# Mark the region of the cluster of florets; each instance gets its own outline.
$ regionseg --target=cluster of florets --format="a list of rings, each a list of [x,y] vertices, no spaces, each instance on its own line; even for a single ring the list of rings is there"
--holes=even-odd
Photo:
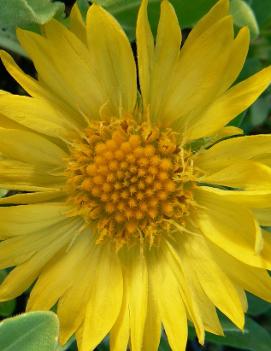
[[[72,189],[73,195],[72,199],[87,219],[97,221],[100,233],[105,236],[113,232],[125,237],[134,233],[141,235],[148,231],[148,226],[161,222],[162,219],[171,218],[176,210],[176,206],[180,208],[178,201],[181,197],[177,179],[180,168],[177,162],[179,151],[173,137],[165,133],[150,132],[146,138],[143,125],[131,128],[127,123],[121,123],[110,133],[105,125],[94,128],[88,128],[84,140],[75,145],[69,165],[69,185]]]

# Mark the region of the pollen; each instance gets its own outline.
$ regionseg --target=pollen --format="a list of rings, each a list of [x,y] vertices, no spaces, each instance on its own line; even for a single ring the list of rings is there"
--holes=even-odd
[[[149,239],[152,244],[158,234],[166,231],[169,219],[181,220],[180,208],[187,212],[192,202],[190,189],[193,184],[193,174],[192,163],[188,161],[191,151],[180,149],[177,144],[173,134],[169,131],[156,131],[146,132],[146,126],[121,120],[119,123],[97,122],[87,128],[84,139],[75,141],[71,153],[71,157],[67,171],[68,180],[67,185],[70,196],[68,200],[76,206],[78,214],[83,216],[86,221],[96,223],[97,233],[101,233],[102,241],[106,238],[117,242],[118,246],[135,239]],[[190,178],[182,179],[182,173],[184,162],[189,170]]]

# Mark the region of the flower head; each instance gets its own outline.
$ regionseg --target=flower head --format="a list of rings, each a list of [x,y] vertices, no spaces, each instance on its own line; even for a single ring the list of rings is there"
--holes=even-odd
[[[216,311],[217,307],[242,330],[247,306],[245,290],[271,302],[271,281],[267,272],[271,267],[271,236],[263,228],[270,225],[271,177],[270,147],[271,135],[243,136],[240,129],[226,125],[236,116],[251,105],[271,82],[271,67],[266,68],[243,82],[232,86],[243,66],[249,44],[249,32],[245,27],[234,37],[232,19],[228,12],[228,0],[220,0],[195,26],[182,47],[181,33],[174,9],[167,0],[161,1],[161,13],[155,42],[148,22],[147,1],[143,0],[139,10],[136,33],[140,92],[137,87],[136,65],[128,39],[115,19],[97,4],[90,6],[85,24],[76,5],[72,10],[69,29],[54,20],[43,26],[43,35],[18,29],[18,37],[22,46],[32,59],[38,73],[37,81],[24,74],[7,53],[2,52],[1,57],[6,69],[31,96],[17,96],[2,91],[0,95],[0,187],[23,192],[0,199],[0,214],[0,268],[14,267],[0,287],[0,301],[16,297],[34,283],[27,305],[27,310],[47,310],[56,304],[61,326],[60,342],[64,343],[75,333],[80,351],[92,350],[109,333],[111,351],[124,351],[130,343],[132,351],[157,351],[163,326],[172,350],[184,350],[187,338],[187,319],[194,324],[199,341],[203,344],[205,330],[222,336],[223,332]]]

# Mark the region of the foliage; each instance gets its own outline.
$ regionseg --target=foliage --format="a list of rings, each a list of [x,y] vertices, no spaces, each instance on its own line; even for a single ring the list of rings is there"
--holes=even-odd
[[[17,314],[24,309],[24,301],[19,299],[0,303],[0,317],[5,320],[0,324],[0,351],[12,350],[29,351],[33,350],[44,351],[76,351],[76,346],[72,339],[64,346],[57,345],[58,323],[56,315],[50,312],[36,312],[28,313],[11,318],[12,315]],[[238,80],[243,79],[271,63],[271,0],[231,0],[231,12],[237,29],[245,25],[249,27],[251,33],[252,41],[248,59]],[[60,19],[64,18],[64,1],[38,0],[0,0],[0,46],[22,56],[26,56],[16,40],[15,31],[16,26],[27,28],[34,31],[39,31],[39,26],[55,17]],[[228,346],[241,350],[260,351],[269,351],[271,343],[271,305],[249,294],[248,298],[249,304],[248,316],[243,334],[222,316],[220,317],[225,331],[225,337],[218,337],[207,333],[206,339],[207,343],[205,350],[226,351]],[[269,90],[244,114],[237,117],[232,124],[243,128],[246,133],[265,133],[271,131],[271,91]],[[140,2],[140,0],[96,0],[115,16],[120,22],[126,31],[131,41],[134,41],[136,16]],[[190,29],[205,12],[214,4],[217,0],[171,0],[175,8],[183,28]],[[149,17],[154,33],[158,22],[160,0],[150,0]],[[194,330],[191,326],[189,333],[190,343],[187,349],[196,351],[202,349],[196,342]],[[88,0],[78,0],[78,4],[84,16],[89,6]],[[162,337],[159,351],[170,351],[166,339]],[[105,351],[109,349],[107,339],[96,350]],[[0,271],[0,282],[6,275],[6,271]],[[6,195],[6,191],[0,188],[0,197]],[[20,59],[26,65],[26,60]]]
[[[63,3],[59,2],[51,2],[51,0],[0,0],[0,45],[25,56],[25,54],[18,44],[15,33],[16,27],[20,27],[36,29],[35,25],[44,24],[54,17],[61,16],[64,12],[65,7]]]
[[[216,344],[229,346],[237,348],[241,350],[258,351],[269,351],[271,343],[271,336],[268,332],[252,319],[248,317],[246,319],[245,329],[241,332],[229,321],[224,317],[220,317],[225,335],[224,337],[217,336],[213,334],[207,333],[206,338],[206,342],[212,342]],[[190,333],[190,338],[195,338],[194,329],[193,328]]]
[[[58,321],[56,315],[51,312],[31,312],[7,319],[1,322],[0,327],[0,347],[1,351],[9,351],[13,350],[28,351],[55,351],[57,346],[58,328]]]
[[[250,30],[251,36],[254,40],[259,34],[259,29],[258,24],[253,11],[251,8],[245,1],[241,0],[232,0],[230,4],[230,8],[232,16],[233,16],[235,25],[238,27],[248,26],[249,30]]]

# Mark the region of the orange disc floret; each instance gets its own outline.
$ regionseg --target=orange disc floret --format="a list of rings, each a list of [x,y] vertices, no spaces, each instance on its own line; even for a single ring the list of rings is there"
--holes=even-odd
[[[108,237],[113,238],[112,227],[116,231],[115,236],[124,242],[135,236],[150,237],[150,231],[157,230],[169,219],[180,215],[180,209],[186,208],[186,213],[189,195],[184,188],[181,176],[178,172],[182,167],[185,158],[183,158],[184,150],[179,155],[176,151],[177,147],[174,140],[170,138],[168,133],[150,131],[146,133],[142,125],[125,121],[119,123],[105,124],[101,127],[98,122],[87,129],[85,138],[79,142],[74,150],[68,171],[69,177],[67,183],[74,194],[71,198],[74,204],[85,216],[87,221],[92,220],[98,221],[98,228],[102,228],[103,239],[108,232]],[[193,169],[186,173],[193,174]]]
[[[120,161],[121,159],[122,161],[125,157],[125,155],[123,151],[121,150],[116,150],[114,155],[116,159]]]
[[[105,152],[106,148],[106,145],[103,143],[98,143],[95,147],[95,151],[97,155],[99,154],[103,154],[101,153]]]
[[[107,140],[105,144],[107,149],[107,150],[114,151],[118,149],[118,145],[116,141],[112,139],[108,140]]]
[[[97,168],[95,164],[91,164],[87,166],[86,170],[88,175],[93,176],[97,173]]]
[[[172,168],[172,164],[170,160],[168,159],[162,159],[159,163],[159,167],[163,170],[167,171]]]
[[[132,144],[133,149],[134,148],[140,145],[141,143],[141,139],[139,135],[131,135],[129,138],[129,142],[131,146]]]
[[[150,157],[154,155],[156,151],[154,146],[152,145],[147,145],[144,149],[144,153],[146,157]]]
[[[132,148],[132,145],[128,142],[123,142],[120,147],[121,149],[124,153],[128,153],[131,152]]]

